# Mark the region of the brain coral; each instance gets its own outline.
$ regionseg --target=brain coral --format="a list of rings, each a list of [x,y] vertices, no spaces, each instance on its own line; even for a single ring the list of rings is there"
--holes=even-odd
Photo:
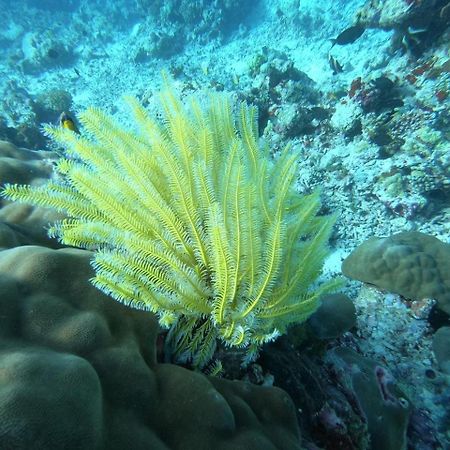
[[[279,389],[212,378],[169,364],[159,364],[156,359],[157,321],[151,314],[132,310],[112,301],[89,284],[89,279],[93,274],[89,264],[91,252],[74,249],[54,250],[37,246],[24,246],[0,251],[0,440],[2,449],[48,449],[52,448],[83,449],[224,449],[300,449],[300,438],[293,405],[288,395]]]
[[[343,274],[349,277],[360,280],[401,295],[412,300],[418,300],[424,298],[432,298],[437,300],[439,308],[450,315],[450,245],[442,242],[436,238],[419,232],[403,232],[392,236],[380,238],[373,237],[364,242],[345,259],[342,266]]]

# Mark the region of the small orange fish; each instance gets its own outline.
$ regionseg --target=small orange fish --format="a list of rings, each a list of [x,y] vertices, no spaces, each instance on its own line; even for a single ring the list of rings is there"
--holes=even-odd
[[[60,126],[64,128],[72,131],[78,134],[79,134],[79,131],[74,121],[71,117],[67,112],[62,112],[59,118],[59,120]]]

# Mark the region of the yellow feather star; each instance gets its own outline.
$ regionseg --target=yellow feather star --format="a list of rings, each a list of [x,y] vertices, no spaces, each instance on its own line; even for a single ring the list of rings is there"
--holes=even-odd
[[[293,187],[298,163],[288,146],[275,161],[259,146],[255,109],[242,104],[235,120],[228,96],[211,94],[207,108],[203,108],[193,99],[186,108],[169,87],[161,96],[165,119],[159,123],[151,119],[144,108],[133,98],[127,98],[138,131],[129,131],[116,124],[113,119],[97,109],[90,108],[79,117],[85,131],[80,135],[58,128],[49,128],[48,133],[67,149],[67,156],[56,165],[57,176],[40,187],[5,185],[1,195],[10,199],[53,208],[65,212],[69,218],[53,225],[49,232],[64,244],[95,250],[93,284],[117,300],[133,307],[150,310],[158,315],[161,326],[170,327],[169,335],[175,356],[202,369],[211,359],[218,341],[247,350],[247,362],[255,357],[261,345],[283,333],[290,324],[306,320],[317,308],[320,295],[336,288],[337,282],[333,281],[311,288],[320,273],[334,217],[317,216],[320,202],[318,193],[300,196]]]

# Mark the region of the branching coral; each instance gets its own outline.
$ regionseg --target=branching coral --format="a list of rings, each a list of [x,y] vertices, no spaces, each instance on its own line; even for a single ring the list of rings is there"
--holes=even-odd
[[[312,287],[320,272],[334,218],[317,215],[320,205],[318,192],[303,197],[297,193],[293,184],[297,170],[297,156],[287,148],[273,161],[266,149],[259,147],[255,108],[241,104],[235,121],[229,99],[225,96],[211,95],[206,109],[194,99],[185,107],[168,87],[161,97],[165,119],[159,123],[151,118],[135,99],[127,98],[138,132],[125,130],[101,111],[91,108],[79,117],[84,129],[81,137],[68,130],[48,128],[49,135],[67,148],[67,157],[60,160],[56,168],[57,175],[42,187],[7,185],[2,194],[10,199],[51,207],[67,213],[68,218],[53,225],[49,232],[64,244],[95,250],[93,284],[119,301],[136,308],[147,309],[157,314],[161,325],[170,328],[169,337],[178,359],[191,362],[195,367],[204,367],[213,356],[218,339],[226,345],[245,349],[247,362],[256,355],[259,347],[284,332],[289,324],[304,321],[317,308],[320,295],[335,288],[337,280]]]

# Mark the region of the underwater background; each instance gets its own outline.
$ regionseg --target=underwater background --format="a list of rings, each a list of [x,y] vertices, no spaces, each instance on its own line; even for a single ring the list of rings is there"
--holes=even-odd
[[[258,109],[255,124],[257,148],[271,162],[292,156],[299,163],[294,177],[295,195],[310,200],[312,213],[298,247],[309,245],[325,215],[335,219],[325,254],[298,260],[307,267],[324,266],[306,281],[315,288],[341,279],[338,286],[285,332],[255,338],[264,313],[243,327],[256,351],[241,365],[247,338],[211,347],[215,363],[195,368],[195,353],[180,358],[167,342],[172,317],[127,307],[104,293],[131,303],[110,289],[97,290],[91,283],[94,245],[67,245],[47,235],[49,224],[76,216],[67,207],[55,212],[50,201],[25,199],[6,187],[0,203],[0,450],[19,449],[376,449],[450,449],[450,2],[443,0],[325,0],[133,0],[113,1],[0,0],[0,185],[29,185],[38,190],[67,172],[80,155],[68,153],[60,143],[100,136],[116,147],[122,135],[101,115],[97,136],[79,116],[88,108],[104,111],[126,130],[135,129],[123,96],[133,96],[156,120],[170,124],[170,111],[162,112],[160,91],[170,86],[183,103],[197,97],[202,108],[214,91],[229,96],[237,124],[241,101]],[[257,170],[250,178],[256,186],[281,188],[282,183]],[[261,235],[261,259],[268,255],[273,234]],[[204,324],[218,325],[203,312],[190,337]],[[65,131],[59,141],[44,125]],[[138,206],[124,195],[124,207],[134,211]],[[215,172],[207,163],[193,167]],[[206,277],[215,284],[218,271]],[[248,135],[237,125],[242,141]],[[131,139],[123,147],[132,153]],[[278,249],[284,257],[291,249]],[[288,176],[280,169],[274,175]]]

